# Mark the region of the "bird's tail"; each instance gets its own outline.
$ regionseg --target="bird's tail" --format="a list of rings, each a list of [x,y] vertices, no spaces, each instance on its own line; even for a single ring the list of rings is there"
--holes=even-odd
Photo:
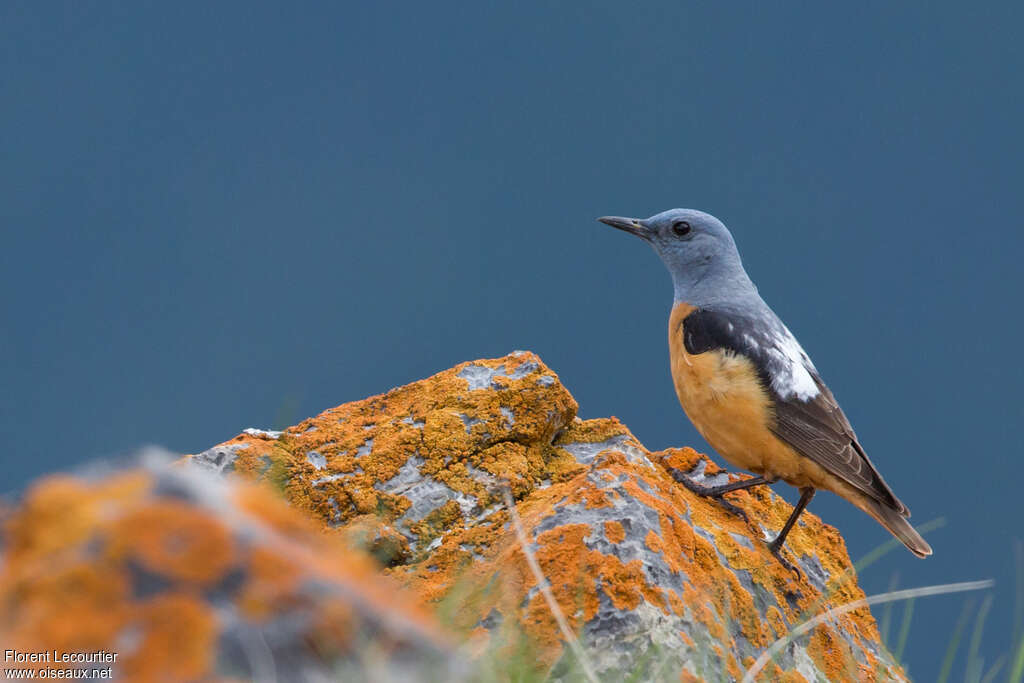
[[[866,498],[862,499],[863,509],[880,523],[905,545],[914,554],[920,558],[924,558],[932,554],[932,548],[901,513],[876,501]]]

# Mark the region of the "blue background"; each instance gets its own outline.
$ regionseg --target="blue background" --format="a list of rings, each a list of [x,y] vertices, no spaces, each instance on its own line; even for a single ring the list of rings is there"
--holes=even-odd
[[[982,649],[988,663],[1010,647],[1014,593],[1013,541],[1021,536],[1021,341],[1022,173],[1024,98],[1020,4],[734,3],[343,3],[319,5],[5,2],[0,8],[0,293],[0,425],[6,490],[15,490],[44,472],[127,453],[148,442],[194,453],[252,426],[276,426],[420,378],[465,360],[530,348],[558,372],[589,418],[617,414],[649,448],[703,443],[679,409],[668,374],[665,327],[672,293],[666,272],[644,243],[593,221],[602,214],[647,215],[678,205],[708,210],[729,224],[760,292],[796,333],[835,392],[875,461],[920,523],[943,516],[948,524],[928,536],[937,554],[923,562],[898,549],[863,573],[868,592],[900,587],[991,577],[999,582]],[[916,604],[906,660],[918,680],[933,680],[964,596],[945,596]],[[811,510],[841,529],[856,559],[888,538],[874,522],[834,496],[821,495]]]

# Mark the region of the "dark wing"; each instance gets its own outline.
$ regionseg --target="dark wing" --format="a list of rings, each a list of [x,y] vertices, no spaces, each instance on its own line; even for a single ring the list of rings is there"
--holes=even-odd
[[[684,345],[689,353],[694,354],[716,349],[724,349],[747,357],[754,365],[775,409],[774,434],[803,456],[807,457],[865,494],[907,517],[910,512],[895,496],[871,462],[858,442],[853,429],[834,397],[788,329],[767,309],[757,316],[721,310],[697,309],[683,320]]]
[[[773,392],[776,422],[771,431],[794,449],[872,498],[909,518],[909,510],[898,500],[861,447],[849,422],[830,391],[815,371],[812,376],[820,392],[816,397],[805,401],[795,397],[783,399]]]

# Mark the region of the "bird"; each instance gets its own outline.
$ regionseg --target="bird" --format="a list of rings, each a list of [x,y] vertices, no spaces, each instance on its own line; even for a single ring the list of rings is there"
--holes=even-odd
[[[717,486],[700,485],[676,469],[671,476],[696,494],[712,498],[746,520],[746,514],[723,498],[726,493],[782,481],[800,490],[800,500],[768,548],[783,566],[799,575],[799,571],[781,555],[786,538],[818,489],[832,491],[875,519],[920,559],[932,554],[932,548],[911,525],[909,508],[897,498],[866,453],[838,402],[793,334],[765,302],[745,270],[732,234],[718,218],[695,209],[671,209],[643,219],[607,215],[597,220],[647,241],[671,274],[674,293],[668,329],[671,374],[680,405],[700,434],[725,461],[758,476]]]

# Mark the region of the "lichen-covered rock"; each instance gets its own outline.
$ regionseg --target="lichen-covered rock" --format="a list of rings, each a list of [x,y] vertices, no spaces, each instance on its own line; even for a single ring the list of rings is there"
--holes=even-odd
[[[248,680],[442,680],[460,677],[462,668],[439,624],[379,571],[378,564],[293,509],[271,491],[251,483],[226,480],[177,466],[150,464],[141,468],[87,476],[51,476],[34,485],[18,506],[5,514],[0,549],[0,643],[5,650],[21,653],[107,653],[104,659],[77,664],[40,660],[0,662],[1,669],[69,670],[104,671],[116,680],[149,681]]]
[[[738,679],[756,656],[790,628],[820,611],[862,598],[841,536],[807,512],[787,540],[787,550],[803,572],[798,580],[765,550],[764,538],[780,529],[792,508],[766,488],[729,494],[749,515],[749,524],[675,483],[668,471],[674,467],[712,485],[734,478],[688,447],[651,453],[615,418],[580,421],[575,400],[535,355],[519,351],[504,358],[471,362],[379,396],[339,406],[282,432],[250,431],[190,459],[193,464],[221,472],[234,471],[274,483],[295,506],[348,537],[355,535],[426,605],[457,601],[452,620],[484,647],[514,642],[513,633],[526,634],[536,649],[536,666],[563,670],[572,660],[502,504],[502,486],[510,487],[534,554],[561,609],[599,674],[611,680],[627,674],[643,679]],[[866,607],[832,620],[792,645],[760,674],[759,681],[902,680],[902,672],[883,648],[872,615]]]

